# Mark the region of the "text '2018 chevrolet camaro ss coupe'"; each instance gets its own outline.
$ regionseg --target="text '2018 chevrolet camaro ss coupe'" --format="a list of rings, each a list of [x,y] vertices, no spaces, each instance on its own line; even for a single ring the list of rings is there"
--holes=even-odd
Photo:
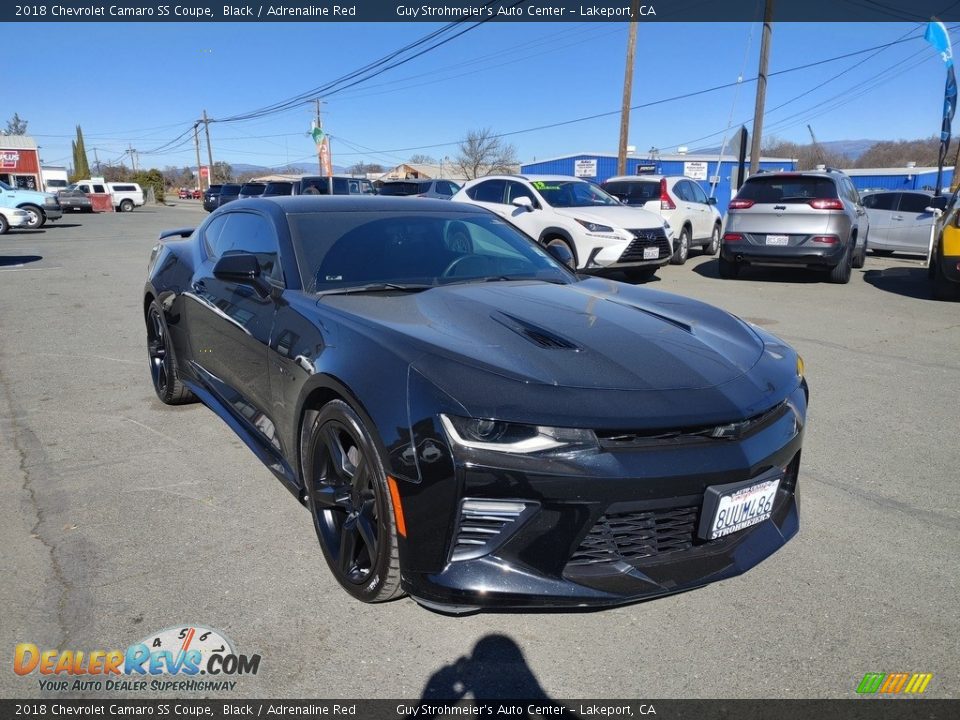
[[[157,396],[168,405],[200,400],[220,416],[310,511],[322,550],[335,579],[352,595],[370,603],[408,594],[426,606],[452,612],[484,607],[568,607],[613,605],[689,589],[744,572],[777,550],[798,531],[797,483],[807,402],[802,362],[796,352],[773,335],[702,302],[598,277],[580,277],[512,225],[485,209],[447,201],[329,196],[240,200],[213,212],[199,228],[165,232],[152,252],[144,297],[150,368]]]

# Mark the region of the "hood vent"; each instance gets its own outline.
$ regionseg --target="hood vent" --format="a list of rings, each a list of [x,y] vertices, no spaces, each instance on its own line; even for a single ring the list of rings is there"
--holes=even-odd
[[[502,312],[495,312],[490,316],[495,320],[539,347],[546,349],[555,349],[579,351],[581,348],[572,342],[541,327]]]
[[[641,306],[611,298],[607,298],[611,302],[644,313],[647,315],[668,323],[688,333],[693,334],[693,330],[692,326],[677,319],[661,313],[655,312],[647,308]]]

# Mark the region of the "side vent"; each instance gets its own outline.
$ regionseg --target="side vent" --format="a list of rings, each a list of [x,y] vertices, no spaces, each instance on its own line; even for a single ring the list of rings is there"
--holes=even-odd
[[[459,519],[451,557],[452,561],[472,559],[488,554],[498,546],[521,525],[521,519],[536,507],[523,502],[475,499],[466,498],[461,503]]]

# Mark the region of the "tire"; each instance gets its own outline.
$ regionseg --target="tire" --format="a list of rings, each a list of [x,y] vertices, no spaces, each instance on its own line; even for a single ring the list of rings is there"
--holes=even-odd
[[[741,268],[740,265],[735,262],[730,261],[720,256],[719,261],[719,276],[723,279],[734,279],[738,277]]]
[[[715,256],[719,250],[721,235],[721,227],[718,223],[715,227],[712,234],[710,243],[705,247],[704,252],[706,255]]]
[[[670,264],[677,265],[684,265],[689,255],[691,236],[689,228],[684,226],[678,238],[676,247],[670,260]]]
[[[9,224],[4,215],[0,213],[0,235],[6,234],[9,228]]]
[[[161,308],[155,300],[150,304],[147,314],[147,345],[150,368],[154,389],[161,402],[168,405],[178,405],[197,401],[195,395],[181,383],[179,378],[175,357]]]
[[[134,208],[134,204],[130,199],[125,199],[120,202],[119,208],[120,212],[131,212]]]
[[[839,263],[829,270],[828,278],[831,283],[840,284],[846,284],[850,281],[853,258],[852,256],[853,248],[848,246]]]
[[[659,267],[654,266],[652,267],[644,267],[624,270],[624,272],[627,278],[632,282],[648,282],[654,277]]]
[[[40,208],[34,205],[24,205],[19,208],[29,213],[30,217],[26,226],[29,229],[39,229],[43,227],[46,221],[46,216]]]
[[[304,448],[303,468],[308,505],[323,554],[334,577],[349,594],[365,603],[383,602],[402,596],[395,515],[382,462],[375,443],[358,414],[342,400],[333,400],[324,405],[315,419]]]
[[[852,265],[853,269],[860,269],[864,267],[866,259],[867,249],[867,243],[865,239],[862,250],[856,253],[853,258]]]
[[[871,252],[873,255],[881,257],[888,257],[892,256],[894,251],[877,249],[872,249]]]
[[[954,299],[957,295],[957,285],[949,280],[943,272],[942,265],[939,259],[934,258],[933,279],[931,293],[933,299],[945,301]]]
[[[579,266],[579,261],[574,247],[566,239],[558,237],[554,237],[547,239],[544,243],[544,247],[548,248],[551,246],[557,246],[557,245],[565,247],[572,257],[574,261],[574,268],[570,268],[575,271]]]

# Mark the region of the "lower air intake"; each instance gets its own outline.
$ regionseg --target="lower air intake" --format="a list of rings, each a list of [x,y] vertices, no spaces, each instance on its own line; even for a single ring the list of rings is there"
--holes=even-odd
[[[476,558],[487,554],[500,544],[520,525],[519,521],[530,506],[522,502],[467,499],[462,500],[451,560],[456,561]]]

